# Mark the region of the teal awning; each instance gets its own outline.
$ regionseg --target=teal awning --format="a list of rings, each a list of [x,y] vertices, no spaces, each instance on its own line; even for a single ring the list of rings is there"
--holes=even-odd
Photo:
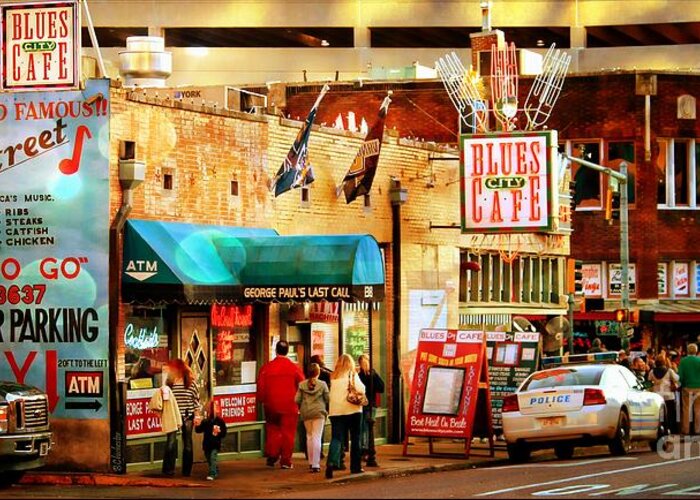
[[[228,227],[139,220],[129,220],[126,225],[124,240],[123,297],[126,302],[220,302],[332,300],[357,301],[382,300],[384,291],[384,265],[376,239],[369,235],[330,235],[280,236],[273,230]]]

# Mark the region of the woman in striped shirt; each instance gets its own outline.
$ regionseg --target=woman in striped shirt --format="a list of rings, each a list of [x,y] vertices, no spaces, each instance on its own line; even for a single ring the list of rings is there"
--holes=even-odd
[[[167,384],[171,389],[176,400],[182,417],[183,424],[181,429],[183,446],[182,469],[183,476],[191,476],[193,461],[193,445],[192,436],[195,414],[199,414],[201,405],[200,404],[199,393],[191,368],[181,359],[175,359],[168,362],[167,367]],[[178,453],[177,434],[175,432],[167,434],[163,467],[163,473],[170,476],[174,475],[176,459]]]

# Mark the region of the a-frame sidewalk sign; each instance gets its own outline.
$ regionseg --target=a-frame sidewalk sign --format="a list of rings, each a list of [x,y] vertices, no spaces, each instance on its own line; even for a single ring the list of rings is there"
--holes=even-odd
[[[491,402],[486,351],[486,333],[482,330],[424,329],[420,332],[411,392],[407,413],[406,430],[402,455],[408,455],[409,437],[428,437],[430,455],[443,454],[434,451],[433,438],[464,439],[464,456],[468,458],[471,453],[471,443],[473,435],[487,437],[489,442],[488,456],[494,457],[494,443]]]

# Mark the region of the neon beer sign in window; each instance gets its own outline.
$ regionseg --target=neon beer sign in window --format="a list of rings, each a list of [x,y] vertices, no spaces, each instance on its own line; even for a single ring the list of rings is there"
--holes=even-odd
[[[463,136],[461,140],[462,152],[462,232],[491,230],[506,231],[545,231],[551,229],[551,201],[550,182],[551,160],[550,149],[553,142],[553,132],[538,133],[512,133],[495,136]]]
[[[251,327],[253,323],[252,316],[252,306],[248,305],[244,306],[230,306],[214,304],[211,309],[211,324],[213,327],[226,328]]]

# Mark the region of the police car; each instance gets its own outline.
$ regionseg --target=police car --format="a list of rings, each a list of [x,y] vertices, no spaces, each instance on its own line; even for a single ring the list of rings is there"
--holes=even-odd
[[[625,455],[630,448],[632,440],[646,440],[654,451],[667,434],[664,401],[660,395],[645,391],[633,373],[628,369],[615,363],[616,352],[570,356],[566,361],[562,358],[543,358],[543,364],[546,368],[529,376],[515,393],[504,398],[502,410],[503,432],[510,461],[521,462],[529,459],[531,451],[535,449],[554,448],[557,458],[566,459],[573,455],[575,447],[607,444],[612,455]]]

